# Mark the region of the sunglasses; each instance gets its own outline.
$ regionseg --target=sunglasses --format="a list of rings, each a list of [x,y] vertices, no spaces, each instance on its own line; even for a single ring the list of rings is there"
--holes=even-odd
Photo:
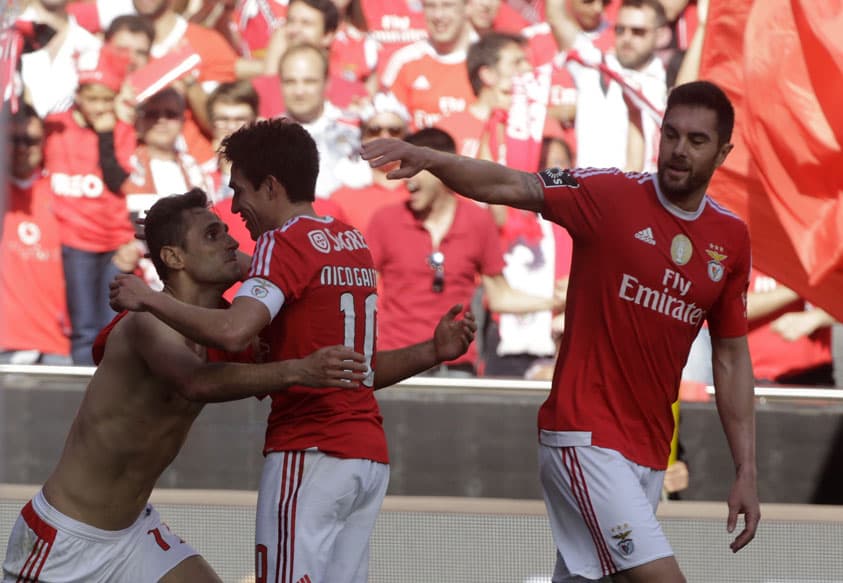
[[[11,144],[14,146],[19,146],[32,147],[41,145],[44,139],[40,137],[34,137],[27,135],[13,135],[11,138]]]
[[[435,293],[442,293],[444,289],[444,269],[445,255],[440,251],[434,251],[427,257],[427,263],[434,273],[432,285],[432,291]]]
[[[405,131],[404,127],[394,126],[389,126],[369,125],[364,130],[364,135],[367,137],[374,137],[382,135],[385,131],[390,137],[397,138],[404,135]]]
[[[171,120],[181,120],[183,115],[181,111],[170,109],[150,109],[148,110],[143,110],[139,113],[141,117],[146,120],[156,120],[160,119]]]
[[[641,27],[620,25],[619,24],[614,26],[614,31],[616,36],[623,36],[625,32],[629,31],[633,36],[638,37],[642,37],[646,36],[649,32],[653,30],[652,28]]]

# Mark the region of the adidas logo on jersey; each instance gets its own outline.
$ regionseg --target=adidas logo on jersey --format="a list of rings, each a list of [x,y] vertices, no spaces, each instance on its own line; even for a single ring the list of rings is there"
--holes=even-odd
[[[652,228],[648,227],[635,233],[634,237],[639,240],[652,245],[656,245],[656,242],[653,236]]]
[[[430,90],[432,86],[429,81],[424,75],[421,75],[415,79],[412,84],[412,88],[416,90]]]

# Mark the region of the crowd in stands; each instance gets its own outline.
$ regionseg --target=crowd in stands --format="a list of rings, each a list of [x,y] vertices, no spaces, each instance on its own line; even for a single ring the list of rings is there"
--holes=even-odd
[[[207,192],[246,254],[255,247],[239,218],[231,213],[230,169],[215,152],[223,137],[256,119],[284,116],[305,126],[321,152],[316,211],[353,224],[367,237],[380,278],[379,343],[386,349],[425,339],[433,322],[454,303],[462,303],[483,317],[478,343],[459,361],[442,365],[430,375],[547,378],[561,333],[572,242],[565,231],[535,214],[508,208],[485,208],[460,197],[427,172],[407,181],[389,181],[383,168],[372,170],[357,154],[361,142],[387,136],[529,170],[558,167],[616,167],[626,172],[654,172],[662,113],[670,87],[695,78],[706,25],[708,0],[26,0],[10,29],[16,72],[5,90],[8,184],[0,252],[0,362],[90,365],[93,338],[114,317],[108,305],[108,283],[118,272],[135,272],[160,286],[132,224],[159,197],[200,187]],[[832,385],[831,317],[762,273],[753,273],[748,301],[751,351],[758,381],[802,385]],[[691,379],[707,383],[705,328],[686,369]]]

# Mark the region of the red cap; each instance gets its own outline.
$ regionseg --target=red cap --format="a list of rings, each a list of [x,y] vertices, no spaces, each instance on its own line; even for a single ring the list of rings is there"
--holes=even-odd
[[[115,92],[119,92],[121,86],[127,74],[129,65],[129,56],[117,53],[111,46],[105,45],[96,54],[86,54],[77,59],[79,85],[98,83],[106,86]]]

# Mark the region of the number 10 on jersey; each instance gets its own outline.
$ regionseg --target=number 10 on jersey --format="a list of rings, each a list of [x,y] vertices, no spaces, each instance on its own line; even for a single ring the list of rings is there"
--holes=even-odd
[[[374,371],[371,364],[374,349],[376,329],[375,329],[377,305],[377,294],[373,293],[367,296],[364,301],[364,336],[362,349],[369,372],[361,384],[372,388],[374,380]],[[352,292],[345,292],[340,297],[340,310],[344,315],[344,346],[354,350],[360,350],[355,344],[357,309]]]

